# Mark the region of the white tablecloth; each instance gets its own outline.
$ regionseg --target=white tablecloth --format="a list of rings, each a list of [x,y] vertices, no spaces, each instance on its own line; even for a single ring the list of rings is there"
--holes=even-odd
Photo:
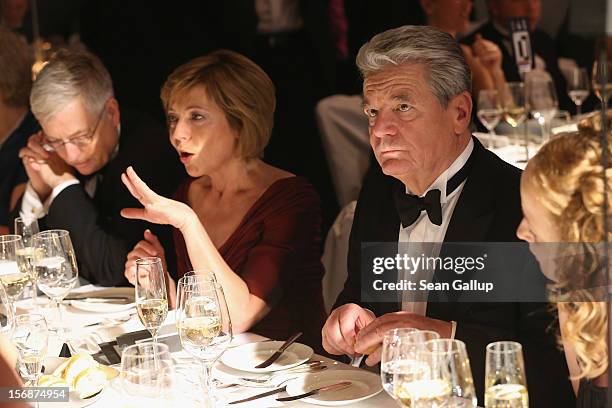
[[[75,339],[74,343],[81,344],[85,339],[90,338],[100,341],[112,341],[120,334],[144,329],[135,315],[126,323],[113,327],[99,327],[83,328],[84,325],[101,321],[106,318],[113,318],[126,315],[135,311],[120,312],[111,314],[91,313],[78,310],[68,305],[63,305],[63,323],[71,329],[70,338]],[[118,408],[136,406],[132,403],[128,404],[122,394],[117,380],[116,380],[106,388],[101,395],[90,407],[109,407]],[[271,390],[272,388],[233,387],[217,391],[219,395],[228,402]],[[300,407],[312,407],[313,405],[298,401],[285,403],[275,401],[277,395],[260,399],[252,402],[234,405],[238,408],[267,407],[281,407],[285,406]],[[361,402],[353,404],[350,406],[361,408],[396,407],[395,401],[383,391],[377,395]],[[250,333],[235,335],[232,345],[236,345],[263,340],[263,337]],[[313,359],[322,360],[328,365],[329,369],[344,369],[359,370],[316,354]],[[58,356],[61,349],[61,341],[55,336],[51,336],[48,352],[49,357]],[[160,335],[175,332],[174,323],[174,312],[170,311],[162,329]],[[75,292],[87,292],[97,288],[92,285],[87,285],[75,290]],[[37,312],[44,314],[55,313],[55,309],[43,307]],[[180,401],[180,407],[195,406],[189,404],[189,399]],[[175,357],[182,359],[188,356],[185,352],[174,353]],[[199,373],[195,370],[190,378],[194,379],[198,378]],[[200,392],[192,384],[190,392]],[[46,406],[60,406],[60,404],[50,404]],[[18,312],[25,312],[20,309],[18,304]]]

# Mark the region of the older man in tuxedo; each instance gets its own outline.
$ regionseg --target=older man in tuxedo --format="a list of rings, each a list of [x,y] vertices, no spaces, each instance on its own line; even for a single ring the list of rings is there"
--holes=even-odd
[[[167,132],[147,115],[127,110],[120,111],[118,102],[115,98],[110,75],[99,59],[88,52],[59,51],[44,67],[34,83],[30,97],[32,111],[40,123],[43,131],[29,137],[27,146],[19,151],[29,179],[25,192],[13,213],[39,218],[40,229],[55,228],[68,230],[72,238],[81,275],[91,282],[109,286],[127,284],[123,272],[127,254],[142,239],[147,228],[155,232],[168,249],[166,254],[172,256],[170,230],[139,221],[127,220],[120,216],[120,209],[138,204],[121,182],[121,173],[129,166],[135,166],[144,177],[160,191],[172,194],[184,175],[183,169],[167,139]]]
[[[435,330],[441,337],[461,339],[466,343],[471,360],[477,394],[482,406],[485,346],[488,342],[504,339],[514,339],[522,342],[525,350],[528,385],[533,406],[571,406],[573,398],[564,361],[555,348],[554,338],[544,331],[550,320],[544,304],[424,302],[405,301],[381,303],[363,302],[361,294],[361,244],[366,242],[418,243],[427,242],[516,242],[515,231],[521,219],[519,188],[520,172],[487,150],[471,135],[469,130],[472,108],[470,71],[458,45],[451,36],[430,27],[405,26],[378,34],[362,47],[357,58],[357,64],[364,78],[364,111],[369,121],[370,143],[379,165],[367,174],[357,205],[349,245],[347,281],[323,329],[323,346],[329,353],[353,355],[379,348],[385,331],[399,327]],[[380,350],[371,354],[366,362],[371,365],[380,361]]]

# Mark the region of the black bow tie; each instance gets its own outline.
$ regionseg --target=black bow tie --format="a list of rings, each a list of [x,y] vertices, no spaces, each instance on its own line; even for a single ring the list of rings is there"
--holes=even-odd
[[[428,191],[424,197],[420,197],[415,195],[406,194],[404,185],[400,182],[394,192],[394,197],[395,203],[403,228],[410,226],[418,219],[422,211],[426,211],[429,219],[433,224],[440,226],[442,223],[442,212],[440,200],[441,194],[440,190],[436,189]],[[474,146],[472,153],[464,165],[447,183],[446,195],[447,197],[467,178],[476,146]]]

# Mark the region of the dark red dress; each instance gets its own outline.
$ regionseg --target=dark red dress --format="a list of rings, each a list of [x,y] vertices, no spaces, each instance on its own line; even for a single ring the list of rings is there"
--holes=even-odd
[[[218,250],[230,268],[244,280],[252,294],[264,300],[272,310],[248,331],[282,341],[298,330],[304,333],[300,341],[321,352],[321,329],[326,319],[322,294],[322,280],[324,269],[320,260],[320,226],[321,220],[320,201],[317,193],[306,179],[301,177],[290,177],[275,181],[250,208],[236,229]],[[184,240],[180,231],[174,230],[177,259],[177,271],[179,277],[192,269]],[[182,184],[174,198],[186,203],[190,180]]]

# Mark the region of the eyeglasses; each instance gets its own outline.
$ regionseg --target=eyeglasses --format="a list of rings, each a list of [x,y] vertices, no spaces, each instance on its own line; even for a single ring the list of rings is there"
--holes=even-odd
[[[64,149],[67,144],[72,144],[80,149],[85,147],[91,143],[98,128],[100,123],[103,116],[106,111],[106,104],[98,116],[96,123],[94,127],[91,131],[84,135],[74,137],[67,140],[49,140],[46,134],[45,139],[43,144],[43,148],[48,152],[52,152],[56,151],[60,149]]]

